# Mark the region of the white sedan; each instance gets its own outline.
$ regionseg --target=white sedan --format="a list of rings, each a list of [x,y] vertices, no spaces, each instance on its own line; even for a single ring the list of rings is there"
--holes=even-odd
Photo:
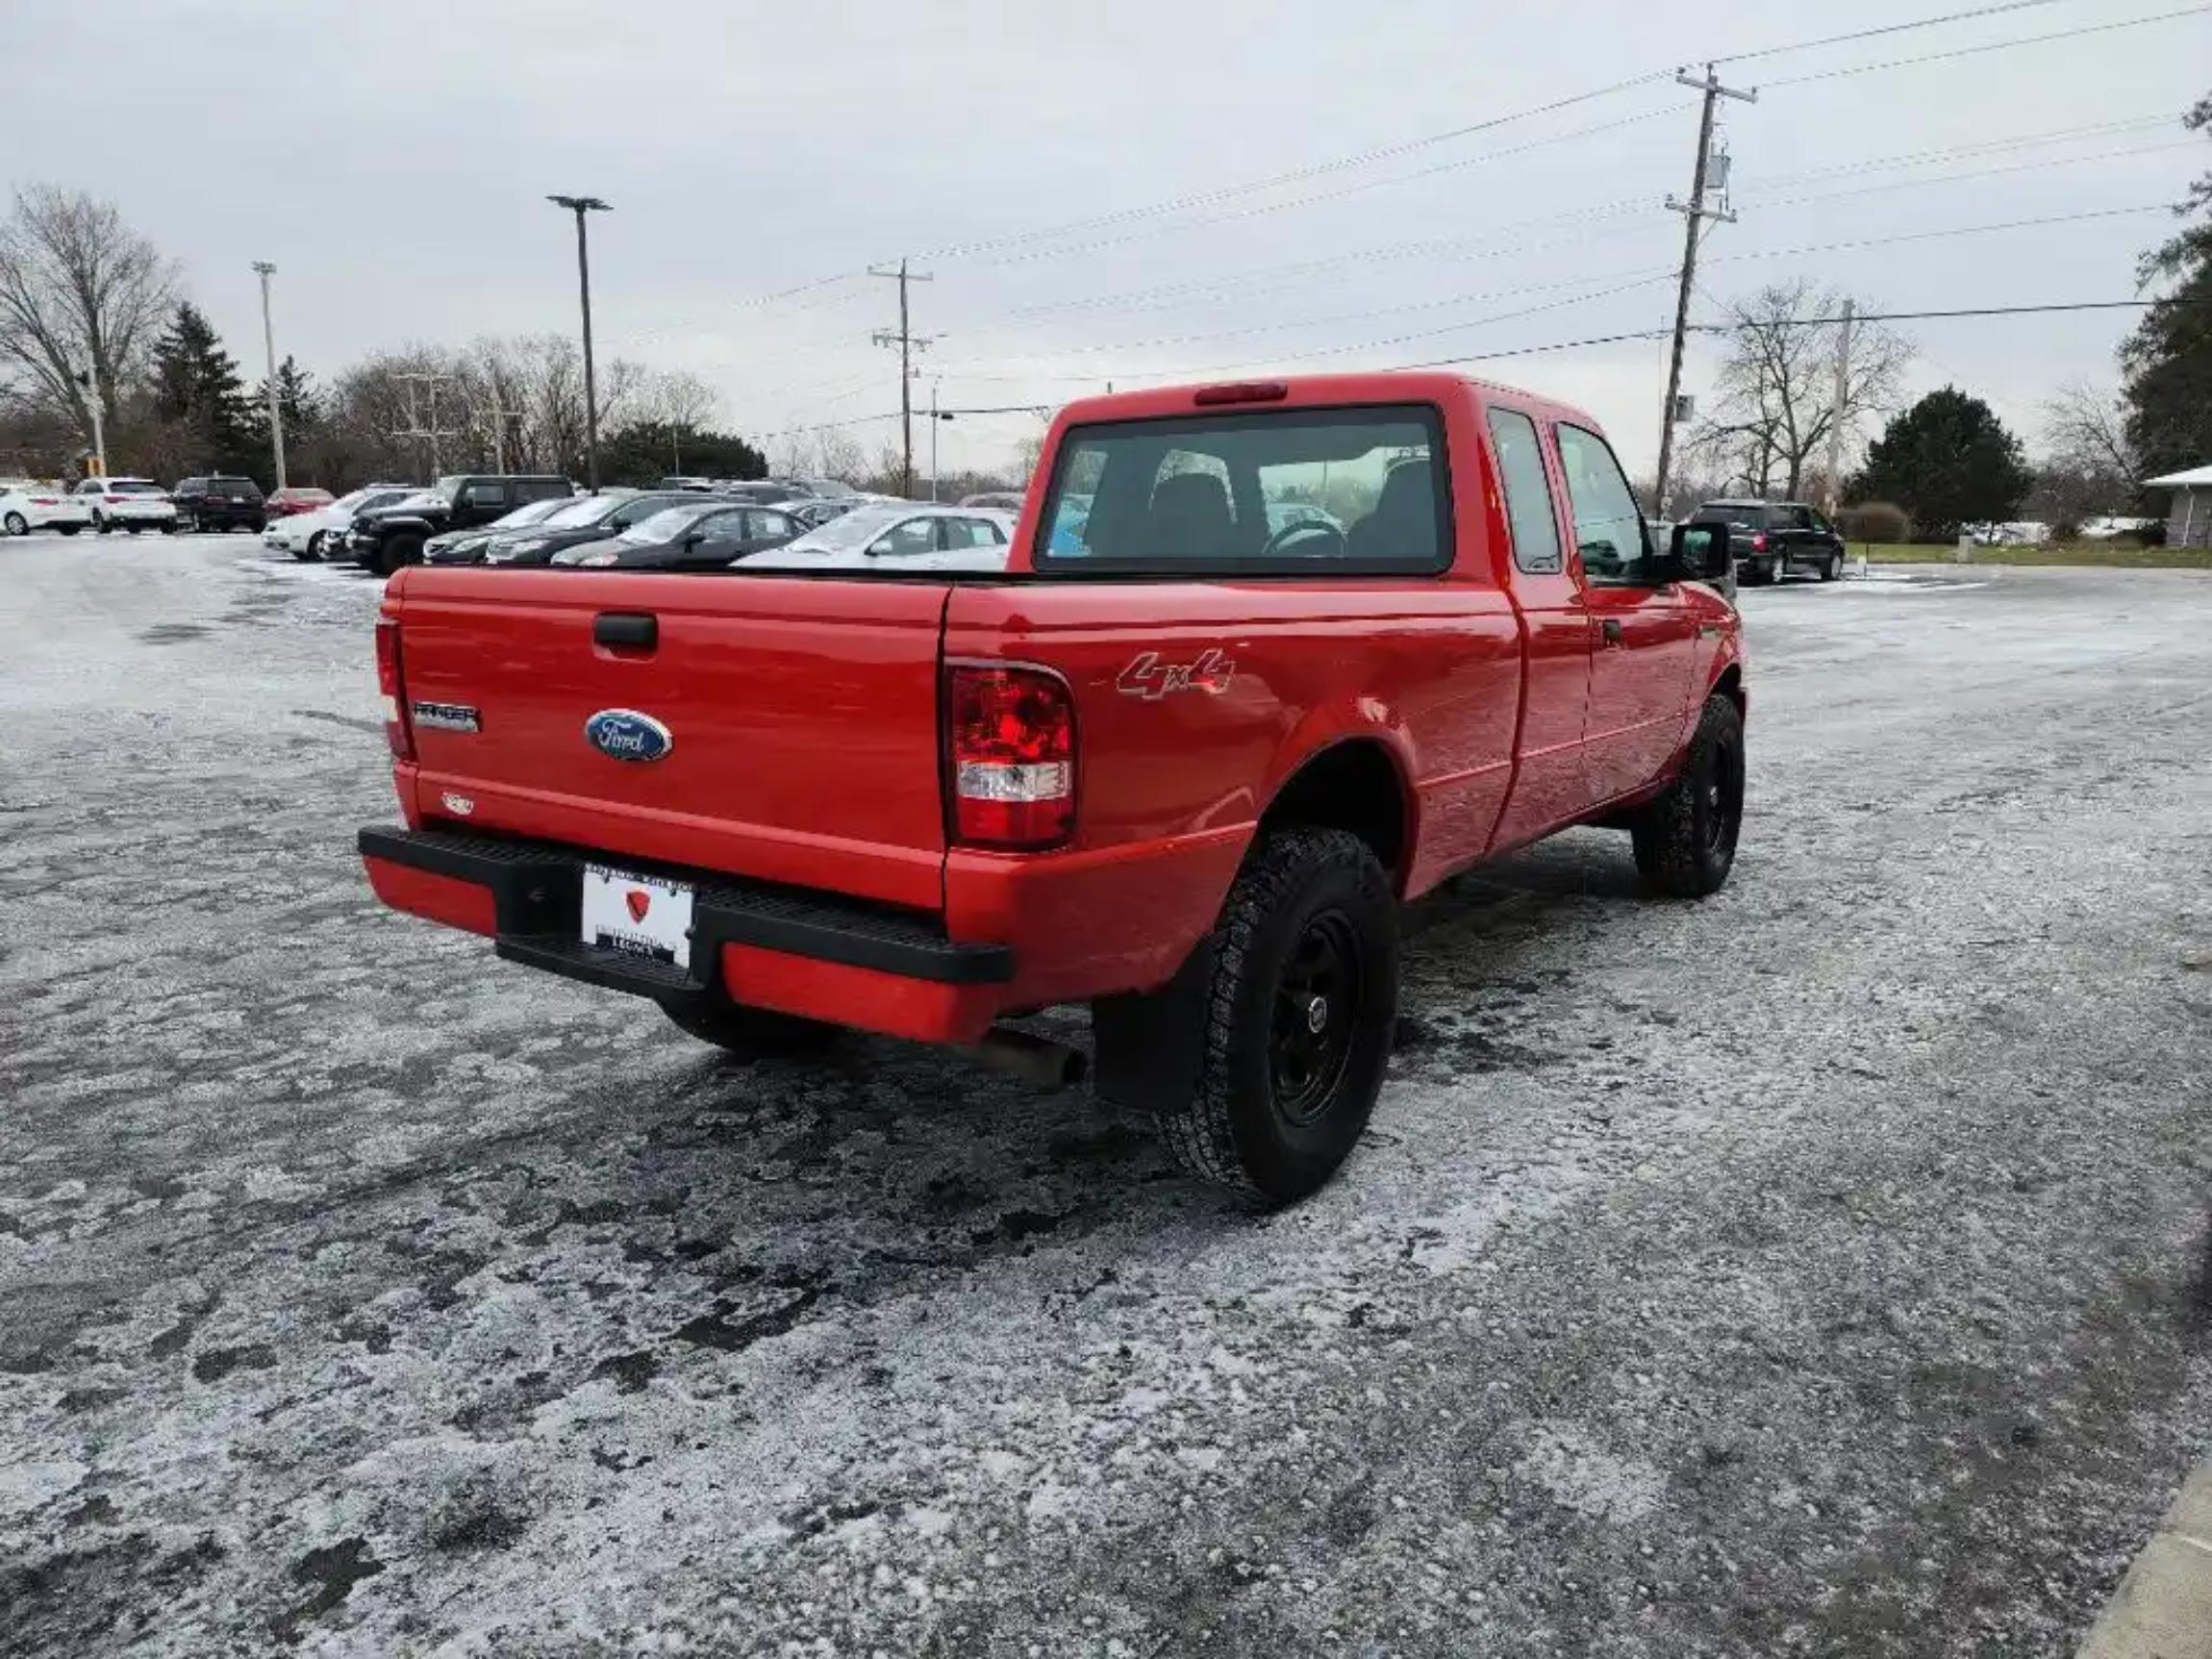
[[[396,503],[419,488],[412,485],[367,485],[316,511],[271,519],[261,537],[265,547],[288,553],[304,563],[319,560],[332,535],[345,531],[358,514]]]
[[[63,488],[23,484],[0,486],[0,532],[10,536],[25,536],[35,529],[51,528],[71,536],[91,523],[90,508]]]
[[[900,502],[867,505],[820,525],[784,545],[735,560],[731,567],[744,570],[901,571],[1004,569],[1016,521],[1012,515],[985,509],[965,509]]]

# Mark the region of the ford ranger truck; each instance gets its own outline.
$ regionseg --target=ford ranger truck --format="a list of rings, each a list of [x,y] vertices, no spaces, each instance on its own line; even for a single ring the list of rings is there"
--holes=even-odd
[[[840,1026],[948,1044],[980,1043],[1001,1019],[1059,1004],[1089,1004],[1100,1095],[1152,1113],[1184,1164],[1263,1203],[1292,1200],[1323,1183],[1355,1144],[1376,1100],[1396,1024],[1399,905],[1481,862],[1577,824],[1624,828],[1647,886],[1676,898],[1709,895],[1727,878],[1742,818],[1746,700],[1738,615],[1705,581],[1726,568],[1726,542],[1691,525],[1655,546],[1597,423],[1547,399],[1439,373],[1400,372],[1145,390],[1074,402],[1055,417],[1003,571],[641,572],[407,567],[390,583],[375,636],[402,826],[359,833],[369,882],[388,906],[488,937],[499,957],[654,1001],[682,1031],[746,1056],[794,1047]]]

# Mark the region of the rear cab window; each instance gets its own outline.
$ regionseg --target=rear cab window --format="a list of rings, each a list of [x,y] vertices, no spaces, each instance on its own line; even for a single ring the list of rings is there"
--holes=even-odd
[[[1036,569],[1072,574],[1217,572],[1245,574],[1435,573],[1449,564],[1451,521],[1441,416],[1429,405],[1381,405],[1306,410],[1239,411],[1070,427],[1060,445],[1033,555]]]

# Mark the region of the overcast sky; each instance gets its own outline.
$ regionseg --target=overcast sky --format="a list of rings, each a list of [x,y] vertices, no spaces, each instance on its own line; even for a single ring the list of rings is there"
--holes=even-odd
[[[1118,0],[1113,4],[508,0],[11,0],[0,144],[8,183],[47,181],[106,195],[166,252],[251,375],[262,367],[254,259],[275,261],[277,344],[325,379],[372,349],[576,326],[572,228],[545,192],[598,193],[615,208],[591,222],[597,349],[708,378],[744,433],[843,419],[871,451],[895,429],[896,364],[867,338],[895,319],[895,285],[850,272],[914,255],[914,331],[943,337],[921,358],[946,407],[1050,404],[1115,381],[1376,366],[1659,328],[1671,322],[1682,223],[1662,203],[1688,187],[1698,99],[1667,78],[1438,142],[1420,141],[1710,55],[1743,53],[1973,7],[1978,0],[1880,0],[1872,8],[1780,3],[1472,5],[1466,0]],[[2059,0],[2008,13],[1723,65],[1723,80],[1763,88],[1757,103],[1722,106],[1740,221],[1711,232],[1697,314],[1768,282],[1811,275],[1873,309],[1912,310],[2130,298],[2134,257],[2172,225],[2160,212],[2212,158],[2177,117],[2212,86],[2212,13],[1850,76],[1832,71],[2174,11],[2188,0]],[[1948,380],[1988,397],[2031,439],[2041,398],[2066,379],[2113,380],[2112,354],[2133,313],[1913,323],[1916,390]],[[1655,454],[1664,346],[1652,341],[1546,352],[1470,366],[1591,408],[1639,472]],[[1036,415],[968,415],[944,426],[945,465],[1002,461]],[[2094,213],[2110,216],[1966,235],[1922,235]],[[1694,346],[1685,390],[1703,390],[1711,357]]]

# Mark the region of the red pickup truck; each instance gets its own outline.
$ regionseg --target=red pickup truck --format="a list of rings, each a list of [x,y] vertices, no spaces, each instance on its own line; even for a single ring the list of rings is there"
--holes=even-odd
[[[1745,694],[1737,613],[1710,587],[1729,550],[1694,525],[1656,547],[1596,423],[1549,400],[1441,373],[1356,375],[1151,390],[1078,401],[1056,416],[1003,570],[932,567],[764,574],[407,568],[390,582],[377,628],[377,658],[405,826],[360,832],[369,882],[387,905],[494,938],[499,956],[655,1000],[683,1030],[746,1054],[790,1047],[842,1025],[946,1043],[985,1043],[999,1020],[1054,1004],[1090,1003],[1100,1093],[1152,1110],[1184,1163],[1260,1200],[1287,1201],[1321,1184],[1359,1138],[1378,1092],[1395,1029],[1398,905],[1482,860],[1578,823],[1626,828],[1646,883],[1663,894],[1703,896],[1726,878],[1742,816]]]

